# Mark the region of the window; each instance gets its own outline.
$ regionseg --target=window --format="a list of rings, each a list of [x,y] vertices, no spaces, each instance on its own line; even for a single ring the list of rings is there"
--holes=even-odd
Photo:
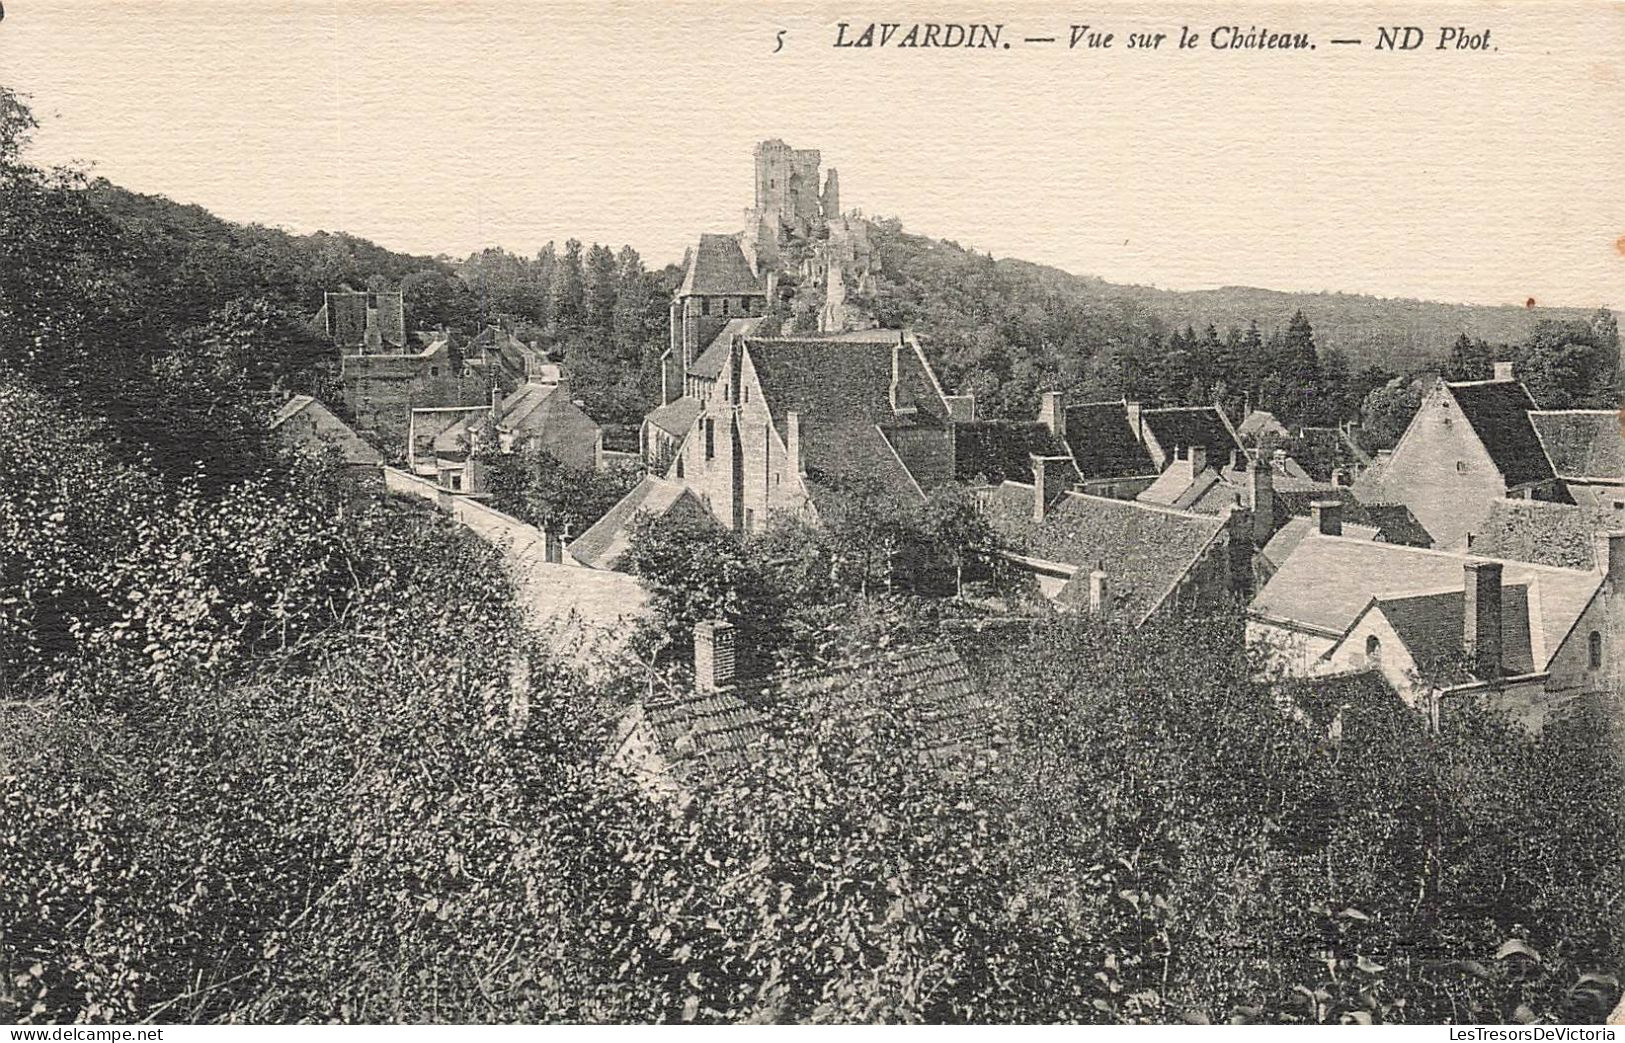
[[[1379,638],[1375,635],[1371,635],[1367,637],[1365,644],[1365,653],[1368,659],[1373,660],[1380,658],[1381,650],[1381,644]]]
[[[705,316],[710,315],[711,305],[710,299],[702,298],[701,303],[701,314]]]
[[[714,420],[707,418],[704,423],[705,458],[709,460],[714,458],[715,454]]]
[[[730,299],[724,297],[721,302],[722,315],[726,316],[730,314]]]
[[[453,491],[460,491],[462,487],[462,478],[460,474],[454,473],[450,475],[450,486]]]
[[[1456,469],[1458,473],[1465,473],[1469,470],[1466,461],[1457,460],[1456,465]]]
[[[745,528],[748,532],[754,529],[754,513],[753,509],[747,508],[745,511]]]
[[[1615,500],[1613,503],[1613,509],[1617,511],[1625,511],[1625,501],[1619,500]]]
[[[676,477],[679,479],[685,478],[684,459],[679,455],[676,461]]]
[[[429,370],[429,375],[432,377],[439,375],[439,366],[431,366]]]
[[[1590,669],[1598,669],[1602,666],[1603,642],[1601,632],[1593,631],[1589,634],[1588,643],[1588,660]]]

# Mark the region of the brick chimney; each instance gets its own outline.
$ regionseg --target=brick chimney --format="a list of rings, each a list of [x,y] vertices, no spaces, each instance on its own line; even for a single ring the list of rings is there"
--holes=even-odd
[[[1030,460],[1033,472],[1034,497],[1033,520],[1038,523],[1044,520],[1049,505],[1064,492],[1068,484],[1066,468],[1071,462],[1069,456],[1041,456],[1030,453]]]
[[[1189,463],[1192,479],[1201,473],[1207,466],[1206,447],[1193,445],[1186,449],[1186,458]]]
[[[564,550],[564,542],[560,534],[551,529],[543,531],[544,551],[544,559],[546,563],[558,564],[563,562]]]
[[[737,652],[736,627],[724,621],[714,620],[697,623],[694,629],[694,666],[696,687],[704,691],[717,691],[730,687],[735,680]]]
[[[784,416],[785,432],[785,441],[787,454],[797,476],[804,476],[806,472],[802,444],[800,414],[796,411],[787,411]]]
[[[1510,381],[1514,379],[1513,368],[1515,364],[1511,361],[1495,361],[1493,364],[1493,379],[1496,381]]]
[[[1599,532],[1594,537],[1594,553],[1597,569],[1603,576],[1607,590],[1612,594],[1625,595],[1625,531]]]
[[[1502,566],[1499,562],[1469,561],[1464,566],[1463,652],[1478,677],[1489,678],[1499,675],[1502,655]]]
[[[1314,530],[1324,536],[1341,536],[1343,505],[1339,500],[1319,500],[1311,503],[1311,516]]]
[[[1096,568],[1089,573],[1089,613],[1096,618],[1104,618],[1109,612],[1109,599],[1108,578],[1102,563],[1097,563]]]
[[[1066,404],[1066,396],[1064,391],[1047,391],[1042,394],[1039,416],[1039,422],[1058,440],[1065,443],[1067,438]]]
[[[1263,547],[1274,533],[1274,520],[1275,508],[1273,490],[1273,468],[1268,461],[1255,457],[1247,462],[1247,505],[1252,514],[1251,527],[1252,540],[1255,547]]]

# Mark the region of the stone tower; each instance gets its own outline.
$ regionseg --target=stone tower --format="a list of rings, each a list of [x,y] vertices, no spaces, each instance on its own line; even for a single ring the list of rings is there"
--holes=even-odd
[[[819,182],[820,152],[816,150],[795,150],[778,138],[759,143],[754,149],[755,167],[755,208],[763,214],[776,216],[781,227],[803,237],[810,236],[819,226],[823,213]]]

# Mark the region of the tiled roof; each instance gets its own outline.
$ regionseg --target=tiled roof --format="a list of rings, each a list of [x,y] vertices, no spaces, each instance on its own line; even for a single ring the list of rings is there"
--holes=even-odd
[[[1192,478],[1187,467],[1181,467],[1177,462],[1170,466],[1149,486],[1135,497],[1140,502],[1175,507],[1181,509],[1195,509],[1195,505],[1204,501],[1214,509],[1202,513],[1214,513],[1218,507],[1235,503],[1235,491],[1224,484],[1219,474],[1213,468],[1205,468]]]
[[[711,342],[689,366],[689,374],[711,380],[719,378],[727,361],[729,344],[734,336],[749,334],[761,323],[760,317],[730,319]]]
[[[1465,563],[1482,558],[1359,539],[1322,536],[1310,531],[1287,556],[1248,608],[1252,616],[1336,636],[1343,634],[1372,599],[1435,593],[1462,587]],[[1503,560],[1503,584],[1531,586],[1540,613],[1539,634],[1547,656],[1553,655],[1598,588],[1602,578],[1596,573]]]
[[[1007,480],[1031,481],[1033,474],[1030,456],[1068,456],[1067,447],[1052,435],[1046,426],[1037,422],[990,420],[955,424],[953,429],[955,478],[960,481],[980,480],[995,485]]]
[[[1313,528],[1313,520],[1308,517],[1294,516],[1279,528],[1260,551],[1262,557],[1272,565],[1277,566],[1284,561]],[[1378,528],[1345,522],[1342,527],[1344,537],[1356,539],[1376,540],[1380,534]]]
[[[1126,405],[1123,401],[1078,404],[1066,408],[1067,440],[1079,470],[1085,478],[1098,479],[1135,477],[1156,474],[1157,467],[1129,422]]]
[[[534,416],[539,422],[546,414],[537,414],[550,397],[556,393],[562,385],[550,384],[527,383],[521,385],[501,401],[497,418],[504,428],[517,431],[527,429],[527,422]]]
[[[1587,569],[1595,567],[1595,534],[1625,527],[1625,515],[1605,506],[1595,508],[1537,501],[1500,499],[1493,502],[1481,528],[1473,533],[1472,551],[1476,554],[1568,568]]]
[[[912,343],[902,345],[896,395],[899,406],[914,406],[917,412],[900,414],[892,410],[890,394],[896,340],[857,342],[826,339],[748,339],[744,342],[767,406],[782,436],[785,415],[793,411],[800,414],[801,441],[809,491],[818,507],[834,506],[843,494],[875,496],[904,503],[918,502],[923,491],[879,427],[916,430],[946,440],[949,432],[942,420],[948,410]]]
[[[735,689],[715,693],[688,689],[647,700],[642,709],[663,758],[680,769],[688,780],[700,785],[719,783],[726,772],[750,761],[752,747],[762,742],[773,725],[772,703],[790,698],[801,702],[815,695],[837,698],[862,685],[885,697],[884,705],[917,713],[923,755],[935,763],[947,763],[992,747],[993,739],[992,709],[980,693],[959,653],[946,644],[937,644],[892,651],[877,657],[767,681],[756,694],[748,698]]]
[[[1445,384],[1508,485],[1513,486],[1548,480],[1554,477],[1553,469],[1529,416],[1535,405],[1522,384],[1515,381],[1482,381]]]
[[[583,564],[595,569],[613,569],[628,548],[631,526],[636,518],[644,516],[662,517],[674,511],[683,511],[697,518],[711,518],[703,506],[684,485],[646,474],[640,482],[595,523],[568,545],[570,555]]]
[[[700,295],[759,295],[765,292],[736,238],[730,235],[716,234],[702,234],[696,248],[689,255],[684,279],[678,292],[679,296]]]
[[[747,763],[749,749],[767,733],[767,715],[731,691],[708,692],[690,689],[647,700],[643,705],[643,715],[652,732],[660,754],[672,765],[681,765],[685,773],[698,781],[718,781],[718,775]]]
[[[691,428],[703,409],[702,403],[697,399],[685,396],[656,408],[646,415],[646,421],[676,437],[683,437]]]
[[[279,430],[293,418],[309,411],[308,425],[296,429],[302,445],[319,444],[336,447],[344,463],[357,466],[368,466],[382,463],[382,458],[376,448],[362,438],[347,424],[319,401],[310,396],[300,395],[292,398],[277,411],[270,423],[271,431]]]
[[[1007,482],[982,494],[989,521],[1012,553],[1074,567],[1079,573],[1064,586],[1058,600],[1065,605],[1086,602],[1088,573],[1100,564],[1107,573],[1112,612],[1139,624],[1155,610],[1224,530],[1225,518],[1076,493],[1065,493],[1048,511],[1042,523],[1032,521],[1033,485]]]
[[[1217,464],[1228,463],[1232,453],[1240,454],[1244,451],[1216,406],[1172,407],[1142,410],[1142,421],[1165,453],[1172,455],[1176,449],[1185,449],[1192,446],[1202,446],[1206,451],[1208,459]]]
[[[1376,599],[1374,608],[1382,613],[1410,653],[1420,673],[1429,680],[1463,680],[1458,675],[1465,664],[1463,654],[1464,620],[1464,592],[1460,589],[1432,593]],[[1502,646],[1501,663],[1503,673],[1514,676],[1535,672],[1531,646],[1528,585],[1502,584]]]
[[[1562,411],[1533,411],[1529,416],[1557,474],[1566,479],[1589,479],[1625,483],[1625,413],[1608,410],[1566,410]]]
[[[1406,505],[1400,504],[1362,502],[1354,488],[1316,483],[1306,488],[1281,488],[1279,483],[1273,492],[1278,513],[1293,517],[1309,517],[1314,501],[1337,500],[1343,505],[1343,520],[1346,527],[1353,525],[1368,527],[1375,530],[1380,541],[1424,548],[1433,546],[1432,538]]]

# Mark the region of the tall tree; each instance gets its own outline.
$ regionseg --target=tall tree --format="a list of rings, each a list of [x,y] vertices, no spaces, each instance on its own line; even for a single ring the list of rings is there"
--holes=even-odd
[[[550,287],[551,313],[560,337],[579,331],[585,319],[585,280],[583,268],[583,248],[580,241],[572,238],[566,242],[564,255],[559,257],[553,272]]]

